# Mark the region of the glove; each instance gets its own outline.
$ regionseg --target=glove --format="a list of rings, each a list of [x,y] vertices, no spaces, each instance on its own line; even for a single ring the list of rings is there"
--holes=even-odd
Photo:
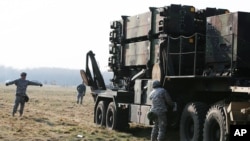
[[[41,87],[44,85],[42,84],[38,85]]]

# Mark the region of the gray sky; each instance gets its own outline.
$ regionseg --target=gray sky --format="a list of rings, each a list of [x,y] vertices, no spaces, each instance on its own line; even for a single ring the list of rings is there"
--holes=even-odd
[[[149,7],[160,7],[174,4],[191,5],[198,9],[203,9],[207,7],[223,8],[228,9],[232,12],[241,11],[250,12],[250,9],[247,5],[247,0],[190,0],[104,0],[47,0],[0,0],[0,65],[19,69],[43,67],[56,67],[74,69],[80,69],[85,68],[85,55],[87,51],[91,50],[96,54],[96,58],[102,70],[107,68],[109,53],[108,55],[110,25],[110,21],[119,20],[121,15],[126,15],[131,16],[142,13],[147,12]]]

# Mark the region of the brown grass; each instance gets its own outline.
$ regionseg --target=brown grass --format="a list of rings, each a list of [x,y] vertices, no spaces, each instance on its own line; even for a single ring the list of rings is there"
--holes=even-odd
[[[103,127],[96,126],[93,122],[93,110],[94,102],[88,91],[84,99],[83,105],[76,104],[76,92],[75,87],[45,86],[41,87],[33,86],[29,86],[27,92],[30,98],[30,100],[25,106],[23,117],[19,117],[18,113],[14,118],[11,114],[15,98],[15,85],[9,86],[0,85],[0,124],[0,140],[7,141],[46,141],[143,141],[150,140],[150,134],[151,128],[142,127],[133,125],[128,132],[120,132],[108,130]]]

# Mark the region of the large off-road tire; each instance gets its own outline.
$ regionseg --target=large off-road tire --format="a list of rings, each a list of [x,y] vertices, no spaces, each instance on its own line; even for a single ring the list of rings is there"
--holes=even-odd
[[[123,109],[116,107],[115,108],[115,104],[114,102],[110,102],[107,109],[106,114],[106,128],[111,130],[115,130],[124,131],[128,129],[129,128],[128,119],[129,113],[128,109]]]
[[[117,122],[117,112],[115,107],[114,102],[110,102],[107,109],[106,116],[106,128],[111,129],[109,130],[114,130],[118,129]]]
[[[204,125],[203,138],[204,141],[227,141],[228,139],[226,132],[226,116],[222,106],[216,105],[214,106],[212,106],[207,113]]]
[[[180,140],[183,141],[202,141],[202,137],[203,133],[202,134],[204,121],[206,115],[207,109],[208,111],[208,106],[205,104],[200,102],[196,102],[194,103],[190,103],[186,105],[183,111],[181,116],[180,127]]]
[[[106,118],[106,105],[104,101],[99,101],[99,102],[96,108],[95,113],[95,122],[96,124],[101,126],[105,126]]]

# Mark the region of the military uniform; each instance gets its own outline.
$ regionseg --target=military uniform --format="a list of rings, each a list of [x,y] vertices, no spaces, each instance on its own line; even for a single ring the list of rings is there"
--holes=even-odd
[[[78,91],[77,100],[77,105],[78,103],[82,104],[83,98],[83,97],[85,94],[86,90],[86,86],[83,84],[81,84],[77,86],[77,93]]]
[[[171,106],[175,105],[170,96],[165,89],[161,88],[161,85],[159,81],[154,81],[153,84],[153,90],[150,94],[150,98],[152,101],[152,105],[151,110],[156,116],[156,118],[154,120],[154,126],[151,133],[151,141],[156,141],[156,140],[160,141],[164,141],[165,139],[166,130],[167,122],[166,112],[167,112],[167,103],[170,107]]]
[[[25,104],[25,97],[27,96],[26,94],[27,86],[29,85],[33,85],[42,86],[42,84],[40,83],[34,82],[20,78],[21,79],[17,79],[13,81],[6,83],[6,86],[10,85],[15,84],[17,88],[16,89],[16,97],[12,115],[14,116],[17,111],[19,105],[20,103],[20,116],[22,116]],[[26,73],[21,73],[21,77],[26,77]]]

